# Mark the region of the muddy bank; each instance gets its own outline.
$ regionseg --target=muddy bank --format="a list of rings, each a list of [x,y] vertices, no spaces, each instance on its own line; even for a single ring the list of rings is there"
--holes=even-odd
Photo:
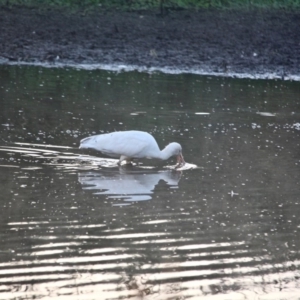
[[[215,72],[230,72],[256,74],[270,73],[299,75],[300,49],[300,12],[272,11],[255,10],[251,11],[184,11],[170,12],[162,17],[156,12],[112,12],[99,10],[89,14],[76,13],[70,14],[61,11],[30,9],[22,7],[10,8],[2,7],[0,11],[0,63],[21,62],[37,63],[38,62],[88,64],[121,64],[161,68],[198,69]]]

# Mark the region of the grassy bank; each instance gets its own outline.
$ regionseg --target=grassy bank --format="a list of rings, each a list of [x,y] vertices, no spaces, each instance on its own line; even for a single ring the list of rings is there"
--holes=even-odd
[[[220,9],[237,8],[245,9],[258,8],[284,8],[289,9],[296,8],[300,8],[300,0],[0,0],[0,5],[5,6],[12,6],[16,5],[40,7],[58,7],[83,8],[102,7],[108,9],[134,10],[155,9],[163,11],[175,9],[195,9],[216,8]]]

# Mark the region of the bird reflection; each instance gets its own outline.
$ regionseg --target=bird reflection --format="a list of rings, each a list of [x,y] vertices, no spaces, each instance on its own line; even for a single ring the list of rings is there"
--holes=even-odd
[[[90,190],[94,191],[94,194],[101,195],[107,195],[107,198],[112,199],[122,199],[128,203],[134,201],[151,200],[156,185],[162,180],[166,182],[171,188],[178,188],[178,183],[181,176],[181,172],[172,170],[158,171],[150,171],[131,168],[121,168],[116,171],[106,170],[82,172],[78,174],[78,179],[82,186],[83,190]]]

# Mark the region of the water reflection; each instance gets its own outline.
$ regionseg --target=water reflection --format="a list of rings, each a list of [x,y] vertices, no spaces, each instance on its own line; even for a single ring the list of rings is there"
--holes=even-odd
[[[93,194],[100,195],[107,195],[109,199],[122,199],[127,202],[147,200],[152,199],[152,195],[156,185],[162,180],[166,182],[171,188],[177,188],[181,176],[181,172],[168,170],[166,171],[149,171],[137,169],[128,166],[126,167],[121,167],[116,172],[102,170],[100,171],[80,172],[78,178],[79,182],[81,183],[84,190],[94,190]]]

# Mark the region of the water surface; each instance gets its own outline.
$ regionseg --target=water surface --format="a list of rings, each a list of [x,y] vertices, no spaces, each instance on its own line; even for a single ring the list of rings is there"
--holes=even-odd
[[[299,180],[300,86],[297,82],[219,78],[185,74],[181,75],[152,74],[133,72],[122,73],[68,69],[48,69],[37,67],[0,66],[0,180],[1,196],[0,299],[250,299],[298,299],[300,290],[299,275]],[[152,132],[161,148],[173,140],[182,144],[185,160],[199,168],[178,172],[171,168],[175,161],[141,160],[140,164],[119,168],[115,161],[91,151],[82,151],[77,148],[81,138],[97,133],[133,129]]]

